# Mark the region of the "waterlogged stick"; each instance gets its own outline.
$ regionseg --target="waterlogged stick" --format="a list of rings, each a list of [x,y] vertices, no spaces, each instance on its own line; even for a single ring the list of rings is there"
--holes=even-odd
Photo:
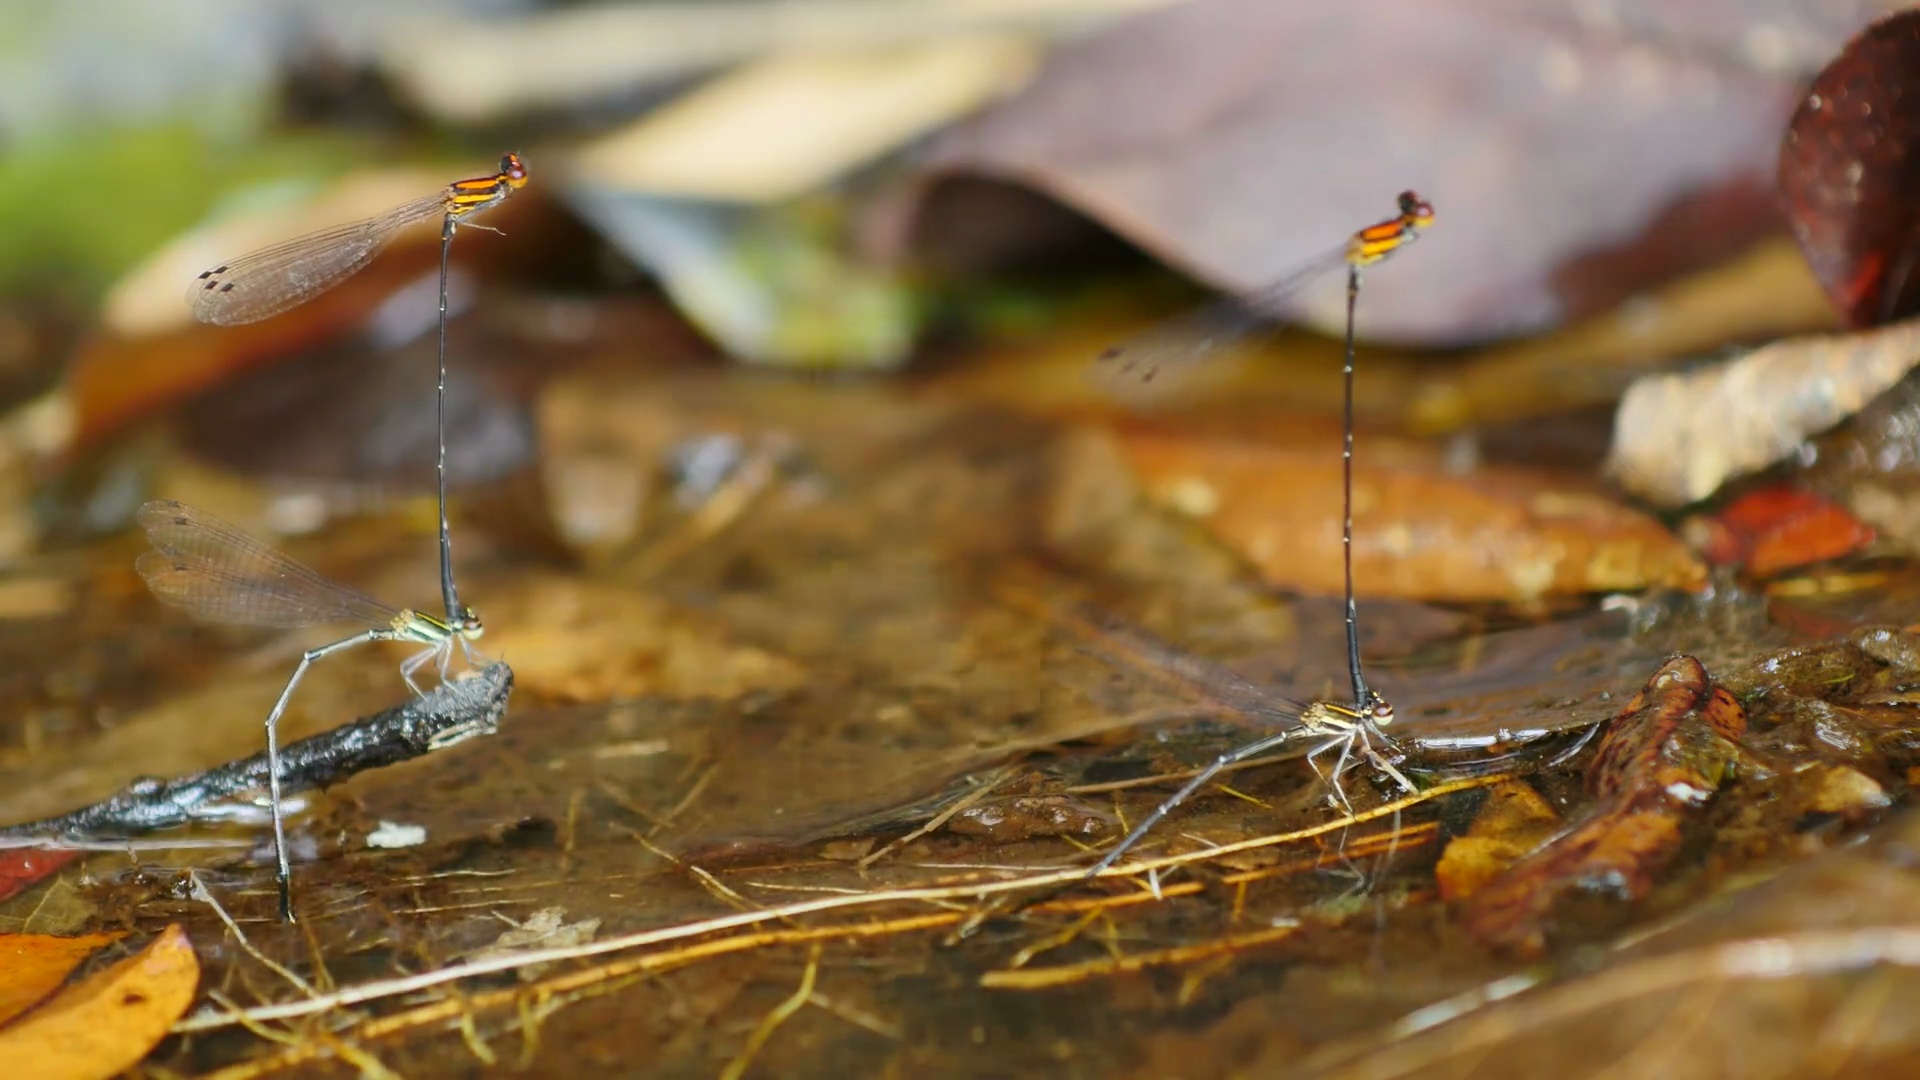
[[[286,746],[278,756],[278,767],[265,752],[172,780],[142,778],[105,800],[62,815],[0,828],[0,847],[36,846],[61,847],[60,840],[85,841],[126,837],[226,816],[222,807],[233,799],[267,790],[270,776],[277,771],[283,796],[331,786],[361,772],[417,758],[474,737],[494,734],[505,711],[513,684],[512,670],[498,661],[398,706]]]

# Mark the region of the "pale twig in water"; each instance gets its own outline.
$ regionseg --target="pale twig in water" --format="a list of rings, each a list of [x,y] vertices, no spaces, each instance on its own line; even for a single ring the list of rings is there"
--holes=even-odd
[[[1363,1064],[1369,1077],[1430,1075],[1447,1060],[1483,1060],[1520,1031],[1542,1031],[1584,1016],[1604,1016],[1623,1005],[1699,984],[1720,988],[1733,981],[1802,979],[1886,966],[1920,968],[1920,925],[1886,924],[1839,929],[1792,930],[1687,948],[1617,963],[1569,983],[1536,989],[1542,980],[1538,973],[1505,978],[1414,1011],[1360,1038],[1323,1047],[1312,1056],[1316,1072]],[[1497,1010],[1488,1006],[1515,998]]]
[[[721,1080],[737,1080],[744,1075],[761,1049],[779,1027],[807,1004],[812,995],[817,973],[821,947],[817,942],[811,947],[800,985],[794,994],[775,1007],[752,1032],[741,1051],[720,1074]]]
[[[828,997],[816,991],[808,999],[809,1003],[821,1008],[858,1027],[896,1042],[904,1042],[907,1038],[907,1033],[898,1026],[848,1004]]]
[[[1106,912],[1104,907],[1092,907],[1086,913],[1063,929],[1021,949],[1009,960],[1007,966],[1012,969],[1023,968],[1041,953],[1064,946],[1079,938],[1089,924]]]
[[[1246,949],[1286,938],[1299,931],[1295,924],[1225,937],[1202,943],[1119,957],[1037,969],[1005,969],[984,973],[978,981],[982,987],[1000,989],[1044,989],[1086,981],[1096,977],[1137,972],[1151,967],[1186,963]]]
[[[246,953],[262,965],[281,977],[309,998],[317,996],[317,991],[304,978],[259,951],[201,880],[196,869],[188,868],[190,898],[207,904]]]

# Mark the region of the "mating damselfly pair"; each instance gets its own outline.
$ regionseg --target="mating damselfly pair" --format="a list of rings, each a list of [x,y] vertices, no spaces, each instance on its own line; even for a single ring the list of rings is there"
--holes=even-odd
[[[1434,207],[1411,190],[1398,196],[1398,214],[1353,233],[1343,244],[1310,260],[1252,296],[1215,301],[1167,321],[1100,354],[1095,367],[1106,379],[1149,386],[1220,354],[1250,336],[1278,329],[1275,314],[1282,302],[1306,286],[1344,267],[1347,275],[1344,367],[1342,552],[1350,702],[1293,700],[1216,669],[1191,678],[1206,695],[1254,723],[1274,729],[1273,733],[1219,756],[1155,809],[1086,872],[1087,878],[1100,874],[1141,841],[1158,822],[1218,774],[1236,764],[1299,739],[1316,741],[1309,762],[1333,748],[1340,751],[1326,778],[1332,803],[1347,805],[1340,777],[1353,762],[1365,760],[1409,794],[1416,788],[1397,766],[1403,755],[1383,729],[1393,721],[1393,706],[1365,680],[1361,658],[1353,564],[1353,494],[1355,317],[1363,270],[1379,264],[1414,241],[1435,219]],[[1177,658],[1137,642],[1134,647],[1157,654],[1154,663],[1177,664]]]
[[[438,382],[436,391],[438,538],[444,617],[389,606],[329,579],[211,515],[171,500],[150,501],[136,515],[154,549],[138,558],[137,569],[157,597],[206,621],[281,628],[350,623],[360,629],[352,635],[306,651],[266,717],[267,770],[280,908],[283,918],[292,919],[291,877],[282,801],[278,724],[309,667],[319,659],[368,642],[395,641],[425,646],[401,666],[402,677],[416,694],[423,693],[415,675],[431,664],[444,683],[456,644],[470,664],[478,662],[472,645],[484,628],[478,615],[460,602],[453,572],[447,506],[445,421],[447,288],[451,242],[460,226],[490,228],[471,219],[502,202],[528,182],[527,166],[517,154],[507,153],[495,173],[462,180],[376,216],[287,240],[206,270],[191,283],[186,296],[196,319],[216,325],[242,325],[278,315],[329,289],[366,265],[406,229],[438,217],[442,220],[439,292]]]
[[[354,623],[357,633],[305,652],[266,720],[276,859],[283,915],[292,917],[289,862],[280,800],[277,725],[308,668],[319,658],[371,641],[410,642],[424,647],[403,666],[403,677],[418,691],[415,676],[430,663],[444,676],[456,645],[469,659],[482,622],[457,599],[447,523],[444,426],[446,277],[451,238],[473,215],[497,205],[527,181],[526,165],[515,155],[507,155],[497,173],[464,181],[375,217],[292,240],[208,270],[189,289],[196,317],[227,325],[267,318],[318,294],[362,267],[404,228],[441,214],[440,437],[438,441],[441,575],[445,617],[394,608],[333,582],[209,515],[174,502],[150,502],[138,515],[155,549],[140,559],[139,569],[159,598],[206,620],[295,628],[325,623]],[[1412,240],[1433,221],[1433,208],[1410,192],[1400,196],[1399,215],[1355,233],[1343,247],[1246,302],[1214,305],[1108,352],[1099,363],[1125,377],[1151,382],[1172,366],[1201,360],[1266,325],[1262,310],[1331,268],[1348,268],[1348,309],[1344,451],[1348,488],[1343,537],[1346,554],[1347,616],[1352,703],[1293,702],[1267,695],[1242,711],[1280,730],[1222,758],[1155,811],[1089,872],[1107,869],[1180,802],[1221,770],[1303,732],[1338,739],[1341,750],[1330,779],[1335,787],[1350,760],[1367,760],[1408,788],[1379,730],[1393,720],[1392,707],[1365,680],[1361,669],[1351,566],[1353,315],[1363,269],[1376,265]]]

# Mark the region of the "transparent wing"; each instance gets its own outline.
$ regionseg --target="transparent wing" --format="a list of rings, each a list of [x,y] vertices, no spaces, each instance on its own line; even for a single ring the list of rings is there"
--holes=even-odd
[[[1124,399],[1147,399],[1171,393],[1198,364],[1253,336],[1278,330],[1277,314],[1283,300],[1304,286],[1346,264],[1346,250],[1343,245],[1309,261],[1272,284],[1249,296],[1218,299],[1177,315],[1102,352],[1093,365],[1092,379],[1109,392]]]
[[[1102,613],[1080,610],[1070,617],[1085,629],[1084,644],[1109,664],[1148,675],[1248,719],[1281,729],[1301,726],[1308,705],[1251,682],[1226,667],[1180,651],[1148,633]]]
[[[145,503],[135,516],[155,549],[140,556],[135,566],[157,598],[207,621],[271,627],[295,627],[348,621],[372,627],[390,624],[399,614],[395,609],[330,580],[217,518],[175,501],[163,500]]]
[[[400,229],[445,212],[445,192],[417,199],[378,216],[325,229],[255,251],[201,273],[189,288],[187,298],[198,321],[220,325],[237,325],[258,321],[294,307],[364,267]]]

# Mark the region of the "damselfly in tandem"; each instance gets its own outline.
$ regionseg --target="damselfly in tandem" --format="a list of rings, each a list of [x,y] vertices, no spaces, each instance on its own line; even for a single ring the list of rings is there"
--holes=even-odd
[[[1221,299],[1174,318],[1103,352],[1095,362],[1106,378],[1149,384],[1176,367],[1203,362],[1251,335],[1277,329],[1273,313],[1287,296],[1344,265],[1347,271],[1343,430],[1344,500],[1342,545],[1345,577],[1346,625],[1352,695],[1351,711],[1364,717],[1374,711],[1377,695],[1370,690],[1362,673],[1352,566],[1352,480],[1354,404],[1355,311],[1364,269],[1377,265],[1416,240],[1435,219],[1434,207],[1410,190],[1398,196],[1398,215],[1355,232],[1341,247],[1311,260],[1252,297]]]
[[[438,339],[438,376],[436,402],[440,569],[444,608],[449,624],[458,620],[463,612],[453,574],[447,504],[445,405],[447,373],[446,353],[449,261],[453,235],[461,225],[498,231],[471,219],[502,202],[529,181],[528,169],[517,152],[502,156],[497,173],[453,182],[441,191],[407,203],[379,215],[301,236],[254,252],[202,272],[188,290],[188,300],[198,321],[222,325],[248,324],[282,313],[333,287],[368,264],[401,230],[439,215],[443,219],[439,280]]]
[[[1393,718],[1392,706],[1365,680],[1361,661],[1352,559],[1355,314],[1363,273],[1415,241],[1435,219],[1434,207],[1410,190],[1398,197],[1398,214],[1353,233],[1342,246],[1313,259],[1252,296],[1219,300],[1174,318],[1102,353],[1095,364],[1105,380],[1150,385],[1181,367],[1206,361],[1254,334],[1277,330],[1274,313],[1292,293],[1344,266],[1347,272],[1343,415],[1343,551],[1346,632],[1352,697],[1350,704],[1287,700],[1228,674],[1214,673],[1197,680],[1209,695],[1244,715],[1273,725],[1275,733],[1219,757],[1149,815],[1087,872],[1090,877],[1108,868],[1172,810],[1222,770],[1303,736],[1322,740],[1312,756],[1339,746],[1340,755],[1328,783],[1340,798],[1339,778],[1357,753],[1410,792],[1415,788],[1395,766],[1393,744],[1381,731]]]
[[[321,658],[371,641],[412,642],[426,647],[400,665],[402,676],[417,695],[422,693],[414,677],[421,667],[434,662],[444,682],[455,643],[476,663],[472,643],[484,632],[480,618],[465,608],[452,621],[416,611],[396,609],[331,580],[213,516],[175,501],[159,499],[142,505],[136,516],[154,549],[139,556],[135,566],[157,598],[208,622],[283,628],[352,623],[363,628],[359,633],[306,651],[265,720],[269,790],[282,917],[292,920],[290,877],[281,796],[281,770],[277,724],[309,667]]]

